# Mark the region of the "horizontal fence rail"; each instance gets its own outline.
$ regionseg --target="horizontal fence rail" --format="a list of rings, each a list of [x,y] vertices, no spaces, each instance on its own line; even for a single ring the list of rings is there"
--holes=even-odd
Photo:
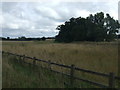
[[[3,51],[0,51],[0,53],[5,53],[9,55],[13,55],[25,58],[35,60],[33,62],[34,65],[36,62],[37,61],[43,62],[49,64],[50,68],[51,71],[57,73],[61,73],[59,74],[65,75],[69,77],[71,77],[71,84],[72,86],[73,82],[74,79],[89,83],[103,88],[108,88],[106,87],[111,88],[115,88],[115,86],[113,85],[115,85],[114,81],[117,80],[119,80],[120,82],[120,77],[114,75],[114,73],[111,73],[107,74],[93,71],[84,69],[77,67],[76,67],[73,65],[70,66],[70,65],[59,64],[54,62],[44,60],[35,58],[36,57],[30,57],[25,55],[21,55],[14,53],[7,52]],[[96,75],[106,77],[109,79],[108,85],[104,85],[100,83],[91,81],[89,80],[84,79],[77,77],[74,76],[74,70],[79,71],[86,72],[87,73]],[[61,67],[67,68],[71,70],[70,73],[71,74],[66,74],[66,73],[54,70],[51,69],[51,65],[55,65]],[[31,65],[32,63],[24,62]]]
[[[75,79],[85,82],[90,83],[97,86],[105,88],[109,87],[108,86],[95,82],[89,80],[78,78],[80,77],[72,77]],[[69,77],[72,75],[68,74],[54,70],[51,71],[62,74]]]

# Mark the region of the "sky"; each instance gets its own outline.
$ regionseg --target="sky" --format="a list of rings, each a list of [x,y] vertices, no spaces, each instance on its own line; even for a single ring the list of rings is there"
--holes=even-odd
[[[65,1],[61,0],[44,0],[46,1],[40,0],[42,1],[30,2],[32,1],[22,2],[11,2],[13,1],[7,2],[4,1],[0,2],[1,9],[0,14],[0,28],[2,28],[2,34],[0,34],[0,37],[10,37],[14,38],[23,36],[28,37],[44,37],[42,36],[49,37],[53,37],[57,35],[59,31],[55,29],[58,27],[56,26],[63,24],[66,20],[67,22],[70,18],[74,17],[76,18],[81,16],[82,17],[86,17],[90,15],[88,14],[94,14],[101,11],[105,13],[109,13],[114,19],[118,20],[118,1],[120,0],[109,0],[105,2],[104,0],[102,1],[97,0],[97,1],[92,0],[88,1],[80,1],[70,0]]]

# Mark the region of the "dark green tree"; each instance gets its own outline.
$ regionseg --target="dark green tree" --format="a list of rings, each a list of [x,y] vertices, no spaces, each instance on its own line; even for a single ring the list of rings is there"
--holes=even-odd
[[[42,37],[41,40],[44,41],[47,39],[44,37]],[[38,40],[39,40],[39,39],[38,38]]]
[[[61,42],[65,42],[80,41],[101,41],[108,40],[106,41],[114,40],[114,39],[116,36],[116,32],[118,32],[119,27],[120,29],[120,23],[119,25],[118,20],[114,20],[109,14],[106,14],[106,17],[105,17],[103,12],[99,12],[101,13],[97,13],[94,15],[90,14],[88,17],[84,18],[81,17],[75,18],[72,17],[69,21],[67,21],[63,24],[58,26],[56,29],[59,30],[59,34],[56,36],[55,41]]]
[[[104,14],[105,13],[102,12],[98,13],[93,16],[92,13],[88,18],[87,16],[88,25],[87,23],[88,27],[88,30],[87,35],[90,35],[88,37],[88,41],[92,41],[90,40],[95,41],[103,41],[106,37],[106,32],[104,26],[104,22],[105,22],[104,18]]]
[[[7,37],[7,40],[10,40],[10,37]]]
[[[20,36],[22,37],[18,37],[18,40],[26,40],[26,37],[24,36]]]
[[[113,39],[117,37],[116,32],[117,34],[119,27],[120,29],[120,25],[118,21],[119,20],[114,20],[113,17],[112,17],[108,14],[106,14],[105,23],[105,28],[107,36],[106,37],[107,42],[108,41],[115,40]]]

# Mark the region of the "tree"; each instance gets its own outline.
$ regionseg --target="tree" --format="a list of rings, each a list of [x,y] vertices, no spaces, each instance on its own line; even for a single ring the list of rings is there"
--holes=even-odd
[[[67,21],[63,24],[58,26],[56,29],[59,30],[59,34],[55,37],[55,41],[61,42],[65,42],[80,41],[104,41],[104,39],[108,40],[108,41],[112,40],[116,37],[116,33],[120,27],[120,23],[119,25],[118,20],[114,20],[109,14],[106,14],[106,17],[105,17],[103,12],[99,12],[101,13],[97,13],[94,15],[90,14],[88,17],[84,18],[80,17],[76,18],[73,18],[73,17]]]
[[[26,37],[24,36],[20,36],[22,37],[18,37],[18,40],[26,40]]]
[[[42,37],[41,40],[44,41],[47,39],[44,37]]]
[[[106,37],[106,32],[104,27],[104,21],[106,21],[104,20],[104,13],[102,12],[96,14],[94,16],[92,14],[89,17],[87,17],[87,19],[89,23],[88,23],[89,26],[87,27],[90,28],[88,30],[89,33],[91,33],[89,34],[90,36],[88,36],[88,40],[91,40],[92,37],[92,41],[103,41],[105,38]],[[90,34],[91,34],[91,35]]]
[[[7,40],[10,40],[10,37],[7,37]]]
[[[105,23],[107,25],[105,25],[107,36],[106,37],[107,41],[110,41],[117,37],[116,32],[117,34],[119,27],[120,29],[120,25],[118,21],[119,20],[115,20],[108,14],[106,14]]]

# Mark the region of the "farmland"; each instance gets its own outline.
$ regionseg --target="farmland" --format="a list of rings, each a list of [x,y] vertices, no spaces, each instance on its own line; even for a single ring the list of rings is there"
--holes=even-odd
[[[106,73],[113,72],[118,76],[118,42],[82,42],[64,43],[56,43],[52,40],[48,40],[44,41],[27,41],[3,41],[2,45],[3,45],[2,49],[4,50],[2,51],[9,51],[7,52],[17,53],[22,55],[26,55],[32,57],[34,57],[45,60],[50,60],[53,62],[61,63],[66,65],[70,65],[73,64],[78,67],[94,71]],[[93,76],[86,76],[89,78],[103,82],[107,82],[104,79]],[[82,76],[85,76],[85,74],[82,74]],[[79,74],[75,73],[77,74],[75,75],[81,75]],[[53,67],[56,68],[57,70],[57,67]]]

